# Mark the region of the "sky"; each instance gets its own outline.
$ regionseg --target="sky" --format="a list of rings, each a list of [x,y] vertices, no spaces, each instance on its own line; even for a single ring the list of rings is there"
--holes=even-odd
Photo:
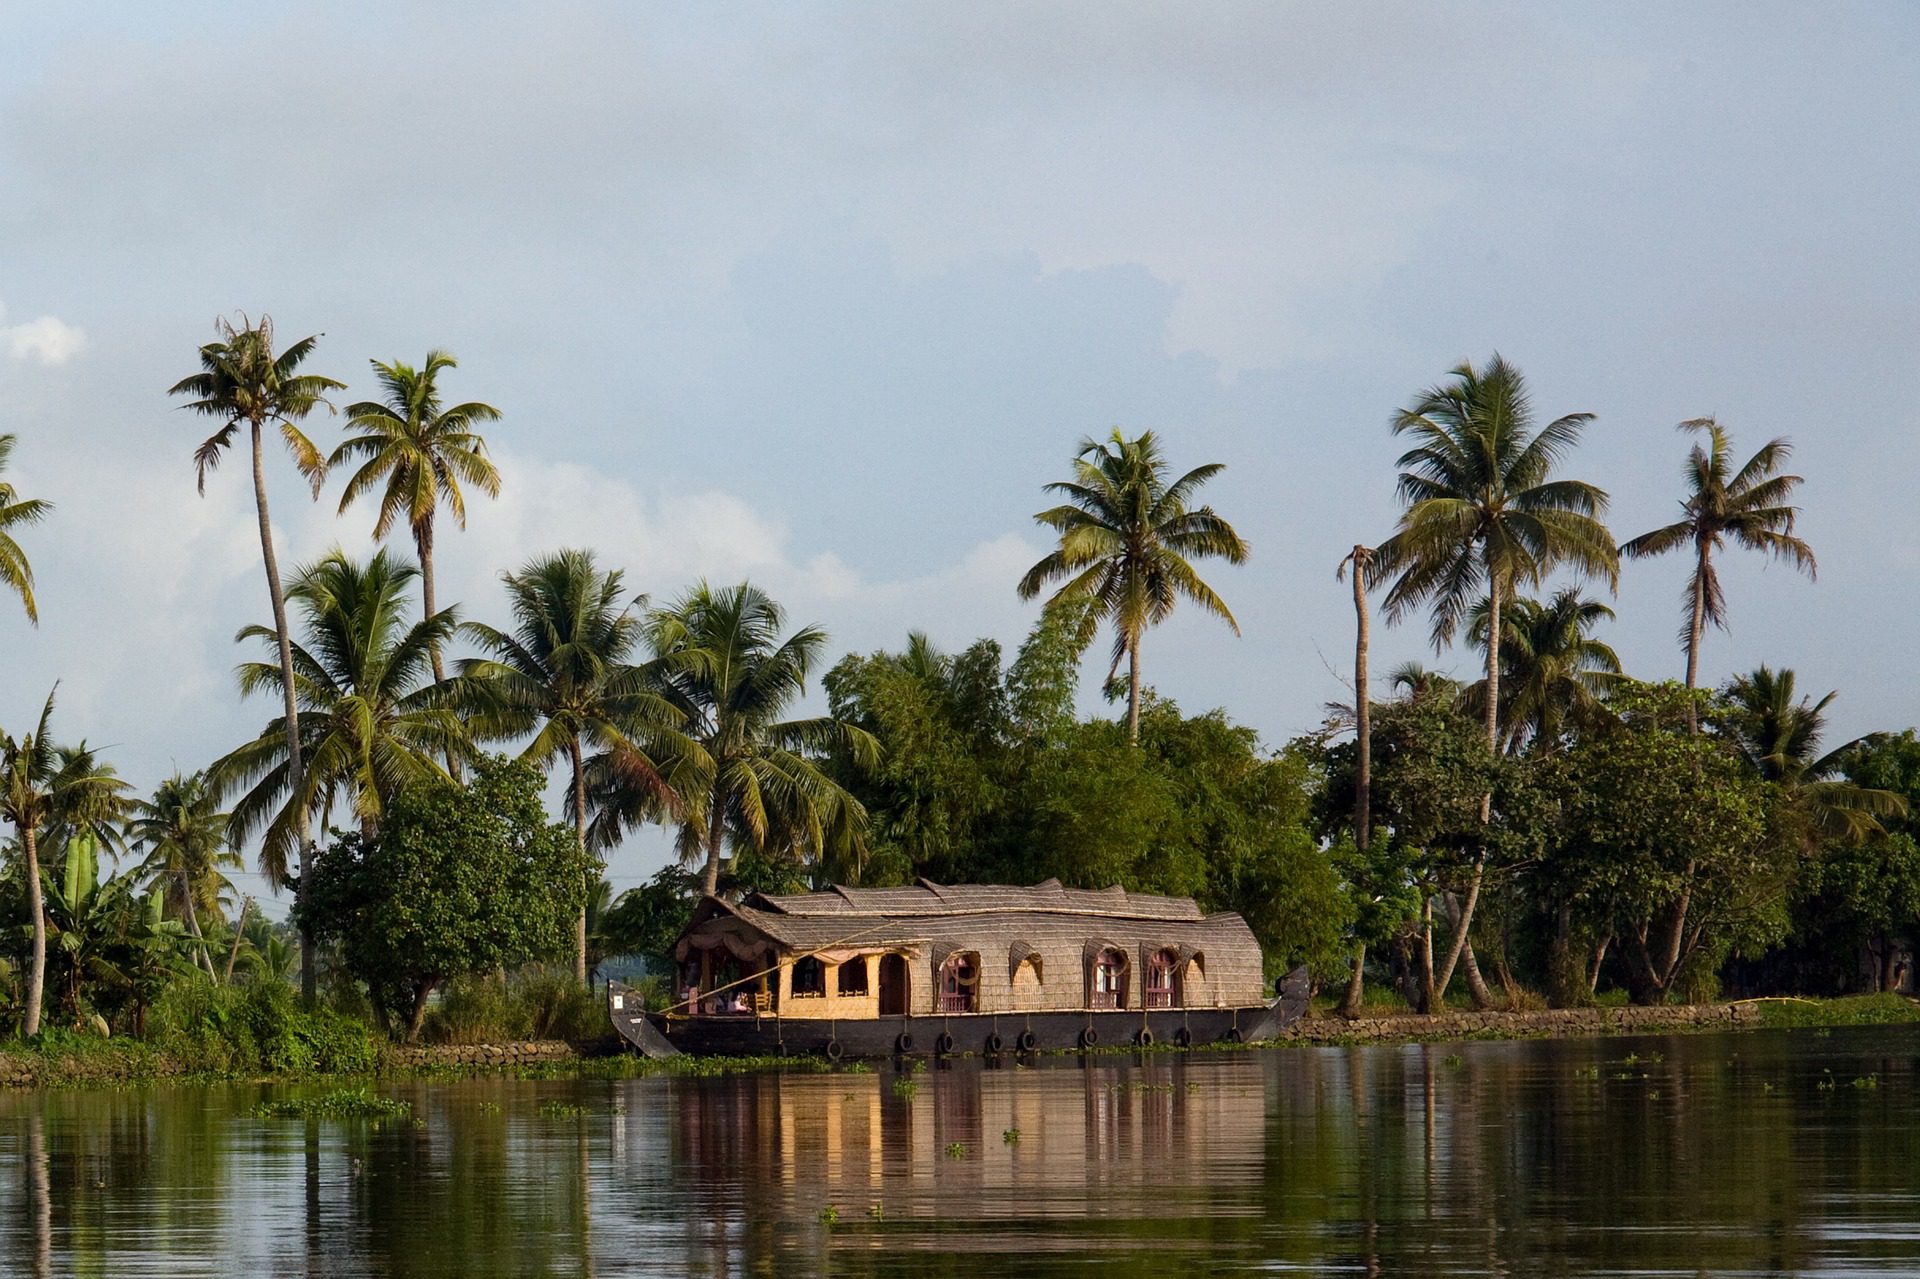
[[[1716,683],[1765,661],[1828,691],[1835,738],[1920,721],[1908,632],[1920,601],[1915,363],[1920,351],[1919,11],[1909,6],[1019,3],[847,5],[0,3],[0,432],[19,436],[10,479],[57,509],[22,537],[39,577],[40,626],[0,600],[0,728],[24,729],[58,680],[57,733],[96,744],[142,790],[256,735],[273,707],[235,691],[236,630],[269,615],[245,466],[236,458],[195,494],[191,454],[206,429],[166,396],[223,314],[270,312],[281,335],[323,334],[310,366],[370,395],[369,361],[457,354],[446,391],[502,408],[490,437],[506,489],[439,538],[440,599],[501,621],[500,571],[560,545],[588,546],[659,600],[699,579],[756,581],[844,652],[899,646],[917,628],[950,649],[990,635],[1012,650],[1037,615],[1013,584],[1047,546],[1032,518],[1083,436],[1154,429],[1177,467],[1225,462],[1205,495],[1253,545],[1247,566],[1206,568],[1243,632],[1186,611],[1146,639],[1146,680],[1190,711],[1222,705],[1277,747],[1351,695],[1352,600],[1333,570],[1351,545],[1384,539],[1397,515],[1391,413],[1462,360],[1500,352],[1526,371],[1540,415],[1598,415],[1567,471],[1611,492],[1610,526],[1623,539],[1676,517],[1685,419],[1716,414],[1742,451],[1790,435],[1818,582],[1746,556],[1723,561],[1732,629],[1707,637],[1702,678]],[[1605,633],[1634,675],[1677,678],[1684,563],[1630,563]],[[271,497],[284,563],[370,549],[371,509],[337,515],[338,480],[315,503],[284,456],[272,457]],[[1412,659],[1467,674],[1471,653],[1433,653],[1422,618],[1376,631],[1375,670]],[[642,880],[663,854],[645,840],[613,855],[616,889]]]

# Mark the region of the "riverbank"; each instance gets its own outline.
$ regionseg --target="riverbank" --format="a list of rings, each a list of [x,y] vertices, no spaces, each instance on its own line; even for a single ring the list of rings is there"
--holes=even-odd
[[[769,1069],[866,1070],[854,1061],[837,1067],[812,1058],[680,1058],[657,1062],[623,1051],[616,1039],[579,1042],[534,1040],[494,1044],[386,1045],[370,1058],[370,1069],[347,1076],[337,1072],[209,1069],[205,1065],[133,1040],[107,1040],[62,1034],[32,1045],[17,1041],[0,1047],[0,1089],[114,1087],[160,1082],[294,1081],[366,1076],[399,1079],[505,1074],[527,1077],[634,1077],[659,1074],[716,1075]],[[1910,1023],[1920,1023],[1920,1002],[1893,994],[1822,999],[1772,999],[1710,1004],[1512,1011],[1452,1011],[1434,1016],[1397,1012],[1351,1018],[1324,1013],[1299,1021],[1277,1043],[1282,1047],[1595,1037],[1617,1035]]]

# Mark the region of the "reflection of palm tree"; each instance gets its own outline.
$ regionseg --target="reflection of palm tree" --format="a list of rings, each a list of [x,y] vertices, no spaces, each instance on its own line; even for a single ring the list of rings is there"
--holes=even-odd
[[[1816,702],[1795,698],[1795,673],[1788,668],[1776,672],[1765,665],[1731,682],[1724,691],[1732,706],[1727,725],[1746,760],[1760,775],[1778,784],[1814,834],[1853,841],[1881,832],[1880,818],[1904,814],[1907,801],[1895,792],[1860,786],[1840,776],[1849,751],[1871,738],[1858,738],[1823,754],[1817,754],[1825,731],[1825,711],[1838,694],[1830,692]]]
[[[138,871],[158,885],[168,906],[183,919],[196,943],[196,956],[210,978],[216,975],[199,920],[203,909],[217,918],[222,897],[233,889],[221,870],[243,868],[244,861],[229,839],[230,814],[221,811],[217,796],[202,773],[175,775],[160,784],[150,799],[136,801],[126,832],[131,843],[146,857]]]
[[[1637,558],[1651,557],[1692,544],[1695,562],[1687,587],[1688,617],[1680,633],[1686,652],[1685,687],[1691,691],[1697,686],[1698,658],[1705,622],[1726,629],[1725,602],[1712,556],[1728,539],[1745,548],[1764,552],[1814,576],[1817,564],[1809,546],[1793,534],[1798,511],[1786,503],[1802,477],[1777,473],[1792,450],[1786,438],[1775,438],[1755,453],[1737,472],[1733,472],[1730,436],[1712,417],[1681,422],[1680,429],[1705,434],[1709,446],[1692,448],[1684,471],[1689,494],[1682,500],[1683,518],[1630,540],[1620,548],[1623,554]],[[1697,730],[1697,709],[1689,711],[1689,727]]]
[[[1109,681],[1123,659],[1129,662],[1129,741],[1137,744],[1141,687],[1140,643],[1146,628],[1166,619],[1182,596],[1240,631],[1229,608],[1193,568],[1190,559],[1215,556],[1240,565],[1248,555],[1247,543],[1210,506],[1188,507],[1199,487],[1224,469],[1223,464],[1205,464],[1170,482],[1157,439],[1150,430],[1130,441],[1115,430],[1107,443],[1084,439],[1075,460],[1075,480],[1045,486],[1067,498],[1067,503],[1039,513],[1035,519],[1059,532],[1058,546],[1028,571],[1017,587],[1022,598],[1031,600],[1050,582],[1066,578],[1048,603],[1081,599],[1094,605],[1086,615],[1089,628],[1107,619],[1116,631]]]
[[[1516,598],[1504,620],[1501,647],[1501,712],[1506,748],[1511,751],[1529,742],[1544,753],[1552,753],[1568,725],[1599,715],[1605,694],[1621,678],[1621,664],[1613,648],[1587,634],[1592,625],[1615,617],[1612,608],[1582,596],[1577,588],[1566,587],[1545,603],[1526,597]],[[1473,610],[1468,632],[1470,641],[1484,648],[1488,639],[1488,608],[1484,601]],[[1466,689],[1465,698],[1469,706],[1483,711],[1487,685],[1482,680]]]

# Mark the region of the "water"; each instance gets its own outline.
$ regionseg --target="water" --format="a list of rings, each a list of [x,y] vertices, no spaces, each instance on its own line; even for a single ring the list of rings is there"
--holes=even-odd
[[[288,1091],[254,1086],[0,1095],[0,1275],[297,1275],[1104,1276],[1324,1274],[1385,1275],[1907,1275],[1920,1273],[1920,1110],[1914,1105],[1920,1029],[1864,1029],[1606,1040],[1050,1059],[1024,1070],[957,1061],[897,1090],[891,1067],[873,1073],[543,1082],[484,1080],[382,1087],[416,1103],[417,1124],[251,1119],[256,1100]],[[556,1101],[585,1107],[580,1117],[539,1113]]]

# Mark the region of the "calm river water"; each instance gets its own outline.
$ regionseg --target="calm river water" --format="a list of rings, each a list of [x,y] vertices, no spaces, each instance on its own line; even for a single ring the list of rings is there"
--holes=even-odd
[[[249,1118],[262,1086],[0,1095],[0,1275],[273,1275],[1128,1276],[1276,1274],[1909,1275],[1920,1273],[1920,1029],[1870,1028],[1683,1037],[1043,1060],[1029,1069],[956,1062],[896,1089],[894,1072],[550,1082],[487,1080],[382,1087],[415,1103],[418,1122],[395,1125]]]

